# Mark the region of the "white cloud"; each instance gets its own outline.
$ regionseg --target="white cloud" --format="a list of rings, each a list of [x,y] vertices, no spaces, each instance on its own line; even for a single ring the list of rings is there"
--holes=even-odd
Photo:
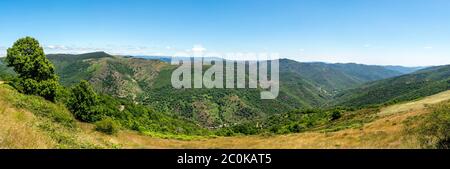
[[[48,45],[43,47],[45,48],[43,49],[52,50],[67,50],[71,49],[63,45]]]
[[[206,47],[205,49],[202,45],[198,44],[199,45],[194,45],[194,47],[190,50],[193,52],[197,53],[201,53],[205,51],[206,51]]]
[[[6,55],[6,48],[2,47],[0,47],[0,57],[2,57]]]
[[[80,54],[94,52],[103,51],[110,54],[115,55],[137,55],[160,56],[171,56],[175,52],[176,48],[168,46],[166,46],[171,48],[169,50],[165,47],[153,47],[143,46],[121,45],[107,45],[100,47],[94,47],[94,45],[85,45],[81,46],[75,45],[71,45],[49,44],[50,45],[43,44],[42,46],[46,54]],[[0,46],[0,57],[6,56],[7,47],[4,46]]]

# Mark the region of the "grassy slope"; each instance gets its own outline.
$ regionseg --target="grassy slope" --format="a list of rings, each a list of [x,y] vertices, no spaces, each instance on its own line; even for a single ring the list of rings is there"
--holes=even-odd
[[[426,96],[432,95],[450,89],[450,65],[445,66],[431,67],[414,73],[401,76],[368,83],[353,89],[348,90],[337,95],[334,101],[336,105],[352,106],[357,107],[364,106],[399,102],[412,100]]]
[[[66,109],[35,96],[26,96],[18,93],[6,85],[0,83],[0,118],[2,122],[0,126],[0,148],[420,148],[413,134],[405,133],[405,121],[408,121],[408,127],[416,125],[420,118],[413,118],[430,113],[426,107],[430,104],[435,104],[450,99],[450,91],[440,93],[417,101],[385,107],[373,113],[361,112],[348,112],[342,118],[331,125],[320,127],[312,131],[295,134],[267,136],[245,136],[209,138],[201,137],[188,141],[177,139],[166,139],[141,135],[135,132],[123,131],[114,136],[106,135],[93,130],[94,125],[76,122]],[[339,126],[350,126],[345,128],[339,128]]]
[[[47,101],[39,97],[20,94],[10,87],[0,82],[0,148],[87,148],[114,148],[118,146],[112,142],[96,137],[80,128],[78,122],[72,117],[71,113],[62,106]]]

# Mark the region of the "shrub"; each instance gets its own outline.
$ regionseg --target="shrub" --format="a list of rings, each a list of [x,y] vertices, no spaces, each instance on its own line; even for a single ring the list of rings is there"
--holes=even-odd
[[[331,115],[331,120],[336,120],[340,118],[342,117],[340,116],[342,116],[340,111],[336,110],[334,110],[334,112],[333,110],[331,114],[330,117]]]
[[[40,81],[40,82],[33,79],[23,79],[19,78],[14,81],[12,85],[20,92],[25,94],[41,96],[45,98],[46,100],[55,101],[59,84],[56,80],[52,79]]]
[[[97,121],[101,119],[103,115],[104,109],[103,107],[99,106],[100,101],[98,96],[92,87],[88,82],[83,80],[78,84],[73,87],[71,91],[71,96],[68,102],[68,107],[77,119],[81,121],[88,122],[93,122]]]
[[[232,130],[236,133],[241,133],[246,135],[250,135],[257,134],[259,132],[258,128],[257,128],[250,123],[242,123],[244,124],[240,124],[233,126],[232,125]]]
[[[115,134],[119,131],[120,127],[120,124],[113,120],[112,118],[108,117],[102,120],[95,123],[95,129],[98,131],[108,134],[113,135],[111,134]]]
[[[222,128],[218,130],[217,130],[215,134],[219,136],[234,136],[235,134],[233,130],[228,127],[224,127],[226,128]]]
[[[302,131],[303,129],[303,128],[300,124],[296,123],[289,125],[288,129],[289,129],[290,132],[297,133]]]
[[[447,103],[438,105],[433,108],[433,112],[427,117],[423,121],[419,130],[419,140],[422,147],[427,148],[450,149],[450,102]]]

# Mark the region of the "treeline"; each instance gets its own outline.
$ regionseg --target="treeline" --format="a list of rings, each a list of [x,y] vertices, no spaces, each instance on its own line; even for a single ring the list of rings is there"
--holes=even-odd
[[[252,121],[245,122],[240,124],[236,124],[224,127],[217,130],[216,134],[223,136],[244,135],[267,134],[280,134],[297,133],[306,131],[329,123],[337,120],[341,118],[343,114],[348,111],[353,111],[353,109],[339,108],[328,109],[330,110],[313,109],[297,110],[291,111],[287,113],[275,114],[263,119]]]

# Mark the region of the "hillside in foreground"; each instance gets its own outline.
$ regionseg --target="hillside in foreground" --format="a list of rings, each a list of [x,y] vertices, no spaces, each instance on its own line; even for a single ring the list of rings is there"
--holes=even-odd
[[[430,146],[423,144],[423,138],[439,138],[442,132],[438,131],[431,136],[424,136],[422,131],[432,128],[426,125],[442,122],[448,123],[450,104],[450,91],[443,92],[417,101],[393,105],[374,110],[347,112],[338,120],[330,124],[318,127],[312,130],[296,134],[276,135],[239,136],[231,137],[199,137],[188,140],[168,139],[158,136],[145,136],[132,131],[122,130],[116,135],[108,135],[95,131],[92,124],[77,122],[63,106],[46,101],[39,97],[23,95],[18,93],[8,85],[0,84],[0,118],[2,122],[0,126],[0,148],[418,148]],[[430,142],[443,143],[435,139]],[[434,132],[425,132],[431,134]],[[430,143],[429,139],[426,143]]]

